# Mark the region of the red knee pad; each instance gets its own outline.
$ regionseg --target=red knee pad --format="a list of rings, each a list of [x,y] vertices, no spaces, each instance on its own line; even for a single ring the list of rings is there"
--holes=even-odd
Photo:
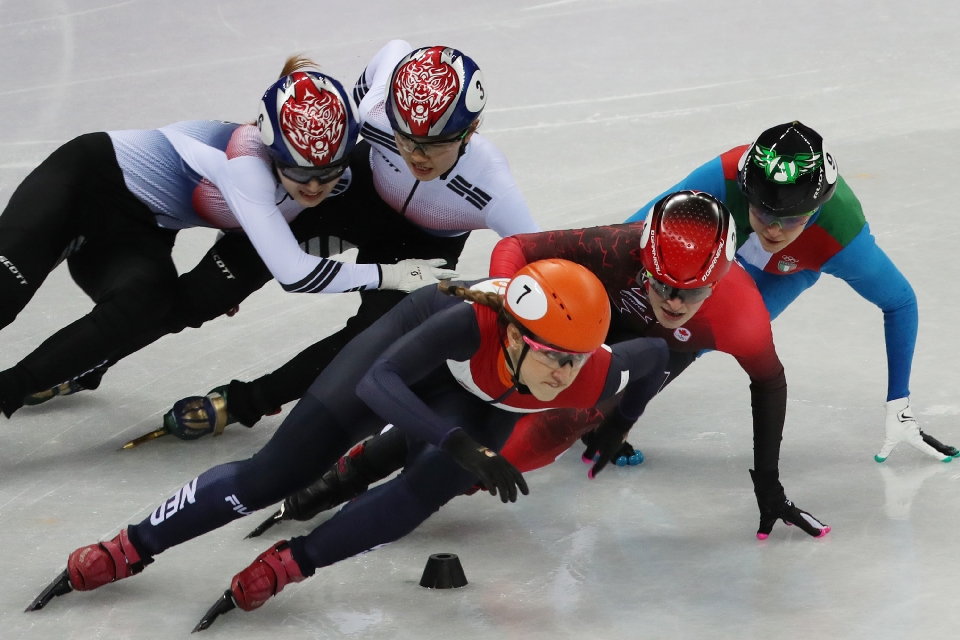
[[[129,539],[125,528],[112,540],[82,547],[71,553],[68,560],[68,571],[71,584],[78,591],[92,590],[114,581],[122,579],[143,571],[143,562]]]
[[[245,611],[250,611],[260,607],[271,597],[279,593],[288,584],[302,581],[306,578],[293,558],[288,541],[280,541],[256,558],[253,563],[234,577],[231,583],[231,591],[238,606]]]

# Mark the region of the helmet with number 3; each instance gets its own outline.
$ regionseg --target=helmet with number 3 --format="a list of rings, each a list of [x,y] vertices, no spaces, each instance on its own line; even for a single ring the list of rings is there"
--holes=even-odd
[[[838,181],[838,168],[833,155],[826,149],[822,138],[817,132],[796,120],[767,129],[748,148],[739,161],[737,181],[740,189],[751,205],[775,216],[782,217],[811,214],[833,196]]]
[[[480,116],[486,101],[483,74],[472,59],[456,49],[440,46],[418,48],[403,58],[395,68],[388,84],[385,107],[392,129],[409,136],[433,138],[449,138],[467,129]]]
[[[316,71],[296,71],[279,79],[262,95],[257,122],[262,141],[275,161],[288,166],[312,167],[347,162],[348,155],[355,145],[359,134],[359,125],[351,99],[337,80]]]
[[[504,298],[504,307],[509,316],[536,338],[562,350],[581,353],[592,352],[601,346],[606,338],[611,318],[610,304],[603,286],[597,276],[583,266],[566,260],[552,259],[533,262],[520,269],[507,286]]]

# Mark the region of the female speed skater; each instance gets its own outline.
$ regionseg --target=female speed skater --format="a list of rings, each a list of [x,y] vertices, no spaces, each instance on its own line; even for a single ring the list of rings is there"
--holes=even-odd
[[[363,198],[362,206],[411,223],[423,229],[430,247],[443,243],[441,254],[432,249],[415,257],[443,257],[454,266],[470,230],[489,228],[503,236],[539,230],[501,152],[476,132],[487,96],[481,71],[470,57],[452,48],[434,46],[414,49],[404,41],[390,41],[369,63],[353,89],[367,145],[358,146],[354,163],[354,183],[341,202],[333,200],[300,224],[325,215],[324,208],[353,208],[352,197]],[[343,329],[309,347],[279,369],[251,382],[233,381],[204,395],[180,399],[164,417],[164,428],[159,431],[190,439],[212,432],[217,433],[233,421],[252,427],[262,416],[278,412],[282,405],[298,399],[346,343],[401,300],[403,293],[361,292],[362,307]],[[397,246],[390,244],[361,252],[358,260],[378,261],[384,251],[393,259]],[[210,281],[221,282],[222,274],[208,259],[206,269]],[[222,313],[234,305],[222,303],[210,316]],[[411,257],[409,247],[401,257]]]
[[[861,204],[837,170],[837,163],[817,132],[796,121],[768,128],[752,144],[735,147],[695,170],[669,191],[689,188],[710,193],[725,203],[736,221],[739,245],[737,257],[755,281],[773,320],[799,295],[818,281],[821,271],[845,280],[852,289],[883,311],[888,377],[884,444],[874,459],[883,463],[898,443],[905,442],[931,457],[947,462],[960,455],[958,449],[940,442],[920,429],[910,406],[909,380],[918,326],[918,305],[911,285],[877,244],[863,215]],[[642,220],[657,200],[646,205],[627,221]]]
[[[779,454],[785,419],[787,392],[784,370],[775,350],[768,314],[753,281],[734,259],[735,230],[725,206],[709,194],[683,191],[661,198],[644,222],[522,235],[502,240],[494,250],[490,270],[492,275],[515,271],[528,262],[548,258],[568,259],[587,267],[601,279],[614,310],[608,344],[640,336],[655,336],[666,340],[670,350],[666,382],[676,378],[702,349],[713,349],[733,355],[749,376],[753,415],[754,469],[750,471],[761,516],[757,536],[765,540],[777,519],[796,525],[812,536],[823,537],[831,529],[788,501],[779,479]],[[285,500],[280,510],[251,533],[255,537],[283,519],[306,520],[362,492],[403,465],[407,452],[405,434],[390,430],[354,448],[317,482]],[[586,410],[558,410],[522,417],[501,453],[523,473],[550,464],[579,438],[604,423],[612,405],[605,404]],[[590,463],[594,452],[589,449],[583,461]]]
[[[408,290],[449,277],[452,272],[434,268],[440,263],[419,261],[397,264],[346,264],[310,255],[300,248],[288,224],[306,208],[319,204],[342,182],[360,129],[350,97],[336,80],[318,72],[300,70],[310,62],[296,57],[289,59],[280,78],[263,94],[256,126],[212,121],[188,121],[153,130],[100,132],[83,135],[63,145],[35,169],[17,188],[0,218],[0,250],[5,268],[0,275],[0,328],[11,323],[59,261],[66,259],[73,279],[97,304],[89,314],[55,333],[13,368],[0,372],[0,407],[8,417],[23,405],[26,396],[46,390],[103,366],[129,343],[162,330],[168,313],[188,307],[178,293],[178,276],[170,254],[178,229],[200,226],[242,231],[252,248],[251,259],[289,291],[331,293],[379,288]]]
[[[159,553],[273,503],[311,483],[350,446],[390,422],[411,437],[410,455],[403,475],[368,492],[306,536],[275,544],[233,578],[229,588],[194,630],[206,629],[218,615],[235,607],[254,610],[289,583],[302,581],[319,568],[405,536],[448,501],[480,481],[504,502],[529,492],[521,474],[498,453],[520,415],[556,407],[587,408],[624,392],[604,431],[609,437],[601,442],[597,470],[621,447],[624,434],[662,384],[669,352],[663,339],[639,338],[608,347],[602,344],[609,328],[611,312],[604,287],[588,269],[562,259],[532,262],[507,279],[488,280],[471,288],[447,286],[424,288],[411,295],[345,347],[309,389],[264,448],[247,460],[218,465],[190,482],[141,523],[127,527],[112,540],[80,548],[70,555],[67,568],[27,610],[41,609],[51,598],[75,590],[90,590],[140,572]]]

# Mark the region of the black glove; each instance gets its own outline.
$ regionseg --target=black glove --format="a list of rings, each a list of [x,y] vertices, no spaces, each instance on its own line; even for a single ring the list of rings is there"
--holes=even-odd
[[[757,533],[757,538],[763,540],[768,537],[777,519],[781,519],[786,525],[795,525],[813,537],[822,537],[831,531],[830,527],[820,522],[809,513],[798,508],[786,498],[784,490],[779,481],[777,470],[758,472],[751,469],[750,472],[760,512],[760,521]]]
[[[633,425],[633,421],[623,417],[618,408],[614,408],[594,432],[592,439],[583,456],[583,460],[592,460],[594,456],[598,456],[591,469],[587,474],[592,479],[609,463],[618,457],[628,434]]]
[[[495,497],[499,489],[501,502],[515,502],[517,498],[517,487],[523,495],[529,495],[529,490],[521,473],[506,459],[475,441],[461,429],[455,429],[442,445],[442,449],[456,459],[459,464],[478,477],[488,491]]]

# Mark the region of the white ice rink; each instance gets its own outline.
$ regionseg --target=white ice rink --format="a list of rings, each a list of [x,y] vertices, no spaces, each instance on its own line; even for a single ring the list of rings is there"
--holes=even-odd
[[[389,39],[456,46],[474,57],[485,73],[489,97],[481,131],[504,151],[535,216],[545,229],[618,222],[702,163],[777,123],[799,118],[825,136],[879,243],[911,281],[920,301],[920,330],[911,388],[921,427],[947,443],[960,444],[960,339],[957,335],[960,198],[960,3],[950,0],[695,0],[493,0],[456,2],[366,1],[6,0],[0,8],[0,206],[29,171],[62,143],[86,131],[155,127],[186,119],[249,121],[288,53],[305,52],[350,86],[371,56]],[[405,540],[318,572],[253,613],[232,612],[205,633],[207,638],[678,639],[935,639],[960,637],[954,615],[960,590],[954,565],[960,555],[960,461],[942,465],[901,444],[882,466],[871,458],[882,444],[886,374],[881,313],[842,283],[826,275],[773,324],[790,387],[780,475],[789,497],[834,528],[820,541],[779,523],[766,543],[755,540],[758,512],[747,470],[752,464],[748,379],[729,355],[706,355],[652,404],[630,438],[648,458],[640,468],[611,470],[589,483],[578,452],[528,477],[532,494],[507,507],[486,495],[457,499]],[[285,524],[256,541],[242,539],[266,511],[166,552],[140,576],[96,591],[60,597],[39,613],[23,609],[64,566],[69,552],[141,519],[175,490],[213,464],[249,456],[269,438],[283,416],[190,444],[167,437],[132,451],[116,451],[127,440],[155,428],[175,399],[266,372],[343,323],[357,303],[353,295],[290,295],[272,283],[244,303],[239,314],[160,341],[111,369],[100,388],[0,418],[0,638],[184,638],[234,575],[275,540],[310,531],[309,523]],[[60,267],[14,324],[0,332],[0,368],[10,367],[52,333],[92,306]],[[471,584],[460,590],[434,592],[416,585],[429,553],[459,553]],[[181,232],[174,255],[181,270],[191,268],[216,236],[208,229]],[[496,236],[481,230],[468,243],[460,271],[481,276]]]

